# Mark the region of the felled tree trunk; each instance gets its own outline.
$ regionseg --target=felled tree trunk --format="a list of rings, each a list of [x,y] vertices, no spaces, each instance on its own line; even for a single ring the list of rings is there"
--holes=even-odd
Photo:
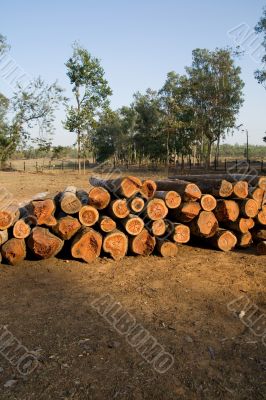
[[[201,210],[201,205],[197,202],[185,202],[181,204],[181,205],[178,209],[171,213],[171,218],[175,221],[186,223],[191,221],[196,217],[198,216]]]
[[[156,243],[156,248],[159,254],[163,257],[176,257],[178,253],[178,248],[176,244],[177,243],[170,242],[172,241],[157,238]]]
[[[212,211],[216,208],[217,202],[216,198],[213,196],[209,194],[203,194],[200,201],[201,206],[204,211]]]
[[[124,197],[129,198],[131,197],[140,191],[142,187],[142,183],[140,179],[134,176],[129,176],[121,178],[105,180],[96,178],[97,177],[91,177],[90,180],[90,184],[93,186],[98,187],[102,187],[106,189],[112,193]]]
[[[219,228],[215,234],[210,240],[213,246],[216,248],[225,252],[230,251],[235,247],[237,243],[237,239],[236,237],[231,231]]]
[[[140,197],[134,197],[133,199],[129,201],[129,206],[132,212],[137,213],[139,213],[144,209],[145,203],[144,199]]]
[[[12,238],[3,244],[1,249],[1,253],[3,257],[7,262],[7,263],[11,265],[15,265],[22,261],[26,258],[26,247],[24,239],[22,239]]]
[[[233,200],[226,200],[220,199],[218,200],[217,201],[217,205],[215,211],[215,215],[219,222],[226,222],[231,221],[233,222],[237,220],[239,216],[240,212],[239,205]]]
[[[241,233],[245,233],[247,232],[254,227],[255,224],[253,219],[251,218],[239,218],[235,221],[228,221],[223,224],[225,226],[231,230],[236,231]]]
[[[266,241],[261,241],[263,242],[258,243],[257,248],[257,253],[260,255],[266,255]]]
[[[81,259],[86,262],[91,262],[95,260],[100,255],[102,244],[102,237],[100,233],[91,228],[87,227],[82,227],[73,239],[71,249],[71,253],[74,258]]]
[[[40,259],[47,259],[56,256],[61,250],[63,246],[64,242],[59,238],[51,233],[48,229],[41,227],[36,226],[32,231],[30,235],[27,240],[27,244],[33,255]]]
[[[89,199],[89,204],[99,210],[102,210],[106,208],[110,202],[111,201],[111,197],[110,194],[105,188],[101,187],[95,187],[90,190],[88,195]]]
[[[29,209],[29,213],[35,217],[36,219],[36,224],[41,225],[52,226],[56,225],[57,222],[54,216],[55,208],[55,203],[53,199],[46,199],[42,200],[35,200],[30,203]]]
[[[126,232],[130,235],[135,236],[137,235],[143,230],[144,226],[144,222],[141,218],[136,215],[132,214],[128,214],[130,215],[124,219],[121,220],[121,222]]]
[[[157,185],[157,190],[160,191],[175,191],[180,194],[180,195],[184,201],[196,201],[200,199],[201,197],[201,191],[198,186],[194,183],[189,182],[181,180],[159,180],[161,181],[156,181]]]
[[[129,215],[130,211],[127,205],[127,201],[124,199],[118,199],[111,201],[111,202],[108,207],[108,211],[111,217],[115,219],[117,218],[120,219],[126,218]]]
[[[168,213],[168,209],[164,201],[165,200],[154,198],[150,200],[149,200],[146,207],[146,211],[148,218],[155,221],[156,220],[165,218]]]
[[[3,230],[5,231],[0,231],[0,246],[8,240],[8,230]]]
[[[156,242],[154,237],[150,235],[147,229],[143,229],[141,233],[138,235],[131,238],[129,242],[129,247],[132,253],[138,255],[146,256],[151,254],[153,252]]]
[[[74,214],[78,213],[82,206],[82,204],[80,200],[77,196],[77,188],[73,186],[68,186],[62,193],[59,201],[61,209],[61,210],[67,214]]]
[[[99,219],[99,224],[100,228],[103,232],[108,233],[114,231],[116,228],[116,223],[112,218],[108,216],[102,215]]]
[[[190,229],[192,234],[199,237],[209,238],[215,235],[216,232],[218,228],[218,222],[213,212],[201,211],[198,217],[195,218],[190,224]]]
[[[1,209],[0,210],[0,230],[5,230],[12,226],[19,217],[19,215],[20,215],[18,206],[15,204],[11,204],[6,207]]]
[[[177,243],[182,244],[188,243],[190,239],[190,230],[189,226],[185,225],[181,223],[175,223],[171,226],[173,227],[169,226],[169,237]]]
[[[94,207],[89,205],[86,205],[82,206],[79,212],[79,220],[83,226],[92,226],[96,224],[96,223],[99,219],[99,214],[98,210]]]
[[[169,209],[175,209],[179,207],[181,203],[181,196],[175,191],[156,191],[154,195],[155,198],[158,198],[164,200],[166,205]]]
[[[252,242],[252,236],[250,232],[249,231],[245,233],[236,233],[237,239],[237,243],[238,247],[246,248],[247,247],[251,246]]]
[[[154,180],[149,179],[144,181],[143,180],[142,186],[140,190],[140,192],[145,199],[149,199],[153,198],[157,189],[157,186]]]
[[[124,233],[119,230],[113,230],[115,231],[109,233],[104,237],[103,242],[103,248],[104,252],[110,254],[111,257],[115,260],[119,260],[123,258],[127,253],[128,247],[128,238]]]
[[[69,240],[77,233],[81,226],[81,225],[77,218],[75,218],[69,215],[66,215],[58,220],[56,225],[52,228],[53,232],[62,239],[65,240]]]

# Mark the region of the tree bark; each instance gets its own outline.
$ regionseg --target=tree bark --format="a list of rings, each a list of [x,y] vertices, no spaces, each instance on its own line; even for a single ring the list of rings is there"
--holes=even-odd
[[[39,227],[34,227],[31,233],[27,240],[27,244],[30,250],[32,251],[33,255],[40,259],[47,259],[55,256],[60,252],[63,247],[64,243],[61,239],[51,233],[47,228]]]
[[[215,234],[210,240],[210,241],[214,247],[225,252],[230,251],[235,247],[237,243],[237,239],[236,237],[231,231],[219,228]]]
[[[3,244],[1,249],[1,253],[4,259],[11,265],[15,265],[24,260],[26,256],[26,247],[24,239],[22,239],[12,238]]]
[[[180,194],[180,195],[184,201],[196,201],[200,199],[201,197],[201,191],[198,186],[194,183],[188,182],[189,181],[177,180],[159,180],[161,181],[156,181],[158,191],[175,191]]]
[[[91,177],[90,179],[90,183],[92,186],[99,187],[99,186],[104,188],[110,192],[114,194],[116,194],[123,197],[129,198],[141,191],[142,185],[142,183],[140,179],[134,176],[128,176],[123,178],[105,180],[96,178],[97,177]]]

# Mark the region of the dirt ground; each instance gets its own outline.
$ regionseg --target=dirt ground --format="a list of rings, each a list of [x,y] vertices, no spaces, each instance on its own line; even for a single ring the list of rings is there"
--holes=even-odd
[[[90,265],[71,260],[53,259],[45,261],[26,261],[15,267],[0,265],[0,326],[4,325],[27,349],[38,354],[39,366],[31,375],[24,377],[0,354],[0,399],[21,400],[101,399],[135,400],[152,399],[159,400],[230,399],[253,400],[266,399],[266,349],[261,338],[245,325],[237,313],[228,310],[228,303],[241,296],[247,297],[258,309],[258,315],[266,314],[265,280],[266,256],[257,256],[253,250],[224,253],[206,248],[181,246],[177,258],[165,259],[156,256],[146,257],[126,257],[121,263],[104,258]],[[174,358],[174,364],[166,373],[160,374],[131,347],[123,336],[92,307],[91,302],[103,294],[108,294],[136,319]],[[59,174],[32,174],[0,172],[0,184],[12,191],[18,200],[25,200],[35,193],[61,189],[68,184],[88,187],[88,177],[69,173]],[[11,379],[15,381],[11,387],[4,387]]]

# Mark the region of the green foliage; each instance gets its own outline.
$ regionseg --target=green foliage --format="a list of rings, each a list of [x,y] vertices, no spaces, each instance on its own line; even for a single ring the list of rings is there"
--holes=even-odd
[[[265,68],[266,62],[266,6],[263,11],[263,14],[261,18],[255,28],[255,30],[257,34],[263,34],[263,40],[262,44],[265,50],[265,54],[262,57],[261,61],[263,64],[263,66],[261,70],[256,70],[255,73],[255,77],[259,83],[263,85],[266,89],[266,66]]]

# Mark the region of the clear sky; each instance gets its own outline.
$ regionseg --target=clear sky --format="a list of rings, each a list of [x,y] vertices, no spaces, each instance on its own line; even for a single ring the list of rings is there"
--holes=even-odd
[[[6,36],[11,47],[10,55],[31,77],[41,76],[50,83],[57,79],[62,87],[66,88],[66,94],[70,96],[71,92],[66,75],[65,63],[71,54],[71,45],[76,39],[95,56],[101,59],[108,80],[113,91],[111,103],[113,108],[131,104],[133,93],[137,91],[143,92],[149,87],[157,90],[163,85],[167,72],[174,70],[179,73],[184,73],[184,66],[191,64],[191,51],[197,47],[212,49],[216,47],[233,46],[235,41],[227,32],[243,23],[253,29],[261,15],[265,0],[200,0],[163,0],[100,0],[96,1],[88,0],[52,0],[41,1],[25,0],[1,0],[0,33]],[[247,54],[238,62],[242,69],[242,78],[245,82],[245,102],[238,119],[249,132],[251,143],[262,144],[262,137],[266,129],[266,90],[254,80],[254,71],[259,65],[255,57],[254,47],[248,41],[245,45]],[[74,136],[63,130],[60,122],[65,114],[58,112],[54,144],[74,144]],[[244,132],[239,132],[226,140],[230,143],[244,143],[245,136]],[[0,75],[0,91],[9,96],[11,92],[9,87]]]

